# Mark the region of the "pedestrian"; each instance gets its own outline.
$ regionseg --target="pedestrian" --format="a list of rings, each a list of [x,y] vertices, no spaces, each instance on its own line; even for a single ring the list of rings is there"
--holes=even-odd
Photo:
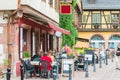
[[[116,69],[119,70],[120,70],[120,44],[119,42],[117,47],[116,54]]]
[[[100,48],[100,59],[104,61],[105,64],[105,57],[104,50]]]

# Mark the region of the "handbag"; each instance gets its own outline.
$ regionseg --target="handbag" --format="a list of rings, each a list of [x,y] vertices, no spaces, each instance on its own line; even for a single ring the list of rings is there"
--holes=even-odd
[[[120,56],[120,52],[116,52],[116,56]]]

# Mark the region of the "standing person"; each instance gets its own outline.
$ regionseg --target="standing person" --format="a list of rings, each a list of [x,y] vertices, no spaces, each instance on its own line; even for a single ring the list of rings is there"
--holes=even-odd
[[[117,47],[116,54],[116,69],[120,70],[120,44],[119,42]]]
[[[100,58],[104,61],[105,64],[105,57],[104,50],[100,48],[100,56],[101,54]]]

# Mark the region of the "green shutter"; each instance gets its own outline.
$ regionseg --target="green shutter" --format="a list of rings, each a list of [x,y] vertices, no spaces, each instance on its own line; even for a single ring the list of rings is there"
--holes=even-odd
[[[86,15],[83,15],[82,18],[82,23],[86,23]]]
[[[112,16],[108,15],[107,16],[107,22],[110,23],[110,17]]]

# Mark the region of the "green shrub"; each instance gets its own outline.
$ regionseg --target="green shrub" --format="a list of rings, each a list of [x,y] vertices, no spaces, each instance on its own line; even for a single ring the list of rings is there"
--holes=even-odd
[[[23,52],[23,57],[25,58],[29,58],[30,57],[30,53],[26,51]]]
[[[4,65],[8,65],[9,64],[8,59],[4,59]]]

